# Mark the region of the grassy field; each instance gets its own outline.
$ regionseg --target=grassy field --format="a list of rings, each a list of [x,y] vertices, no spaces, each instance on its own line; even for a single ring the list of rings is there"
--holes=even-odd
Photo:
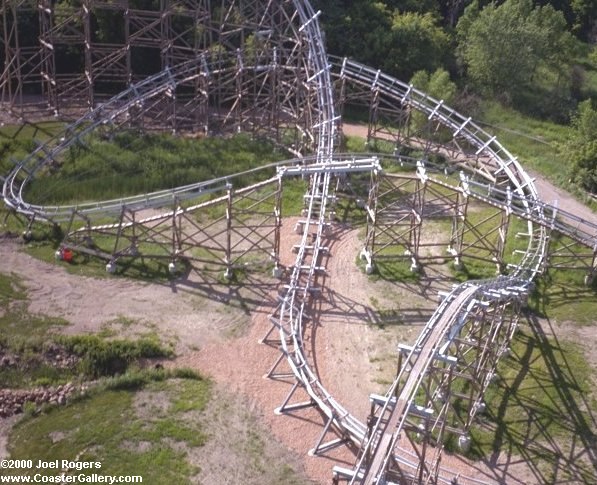
[[[481,115],[480,123],[488,132],[494,134],[504,147],[518,159],[524,167],[544,176],[555,185],[564,189],[577,199],[590,206],[593,210],[597,210],[597,203],[577,186],[570,182],[570,173],[571,167],[567,160],[567,146],[572,132],[570,126],[534,118],[494,102],[486,102]]]
[[[242,134],[227,138],[179,138],[163,134],[140,134],[124,130],[108,140],[96,135],[87,138],[85,145],[72,146],[62,157],[60,170],[42,170],[29,186],[26,195],[29,202],[56,204],[115,198],[168,188],[230,175],[288,158],[288,154],[274,147],[271,143]],[[21,127],[7,126],[0,128],[0,146],[4,170],[11,166],[10,158],[19,159],[35,147],[31,137],[41,141],[58,132],[63,126],[58,123],[43,123]],[[174,276],[168,270],[168,254],[164,253],[165,259],[123,258],[117,266],[117,274],[144,280],[171,280]],[[31,231],[31,239],[26,250],[29,254],[48,262],[54,262],[54,253],[64,239],[64,233],[48,226],[34,225]],[[284,184],[282,211],[283,216],[299,214],[303,206],[303,195],[306,189],[305,181],[289,180]],[[65,267],[72,273],[106,277],[105,261],[77,253],[72,262]],[[19,235],[28,229],[25,221],[0,209],[0,216],[5,230]],[[260,172],[231,180],[236,189],[262,180],[273,175],[275,170],[271,169],[266,173]],[[107,253],[113,252],[115,238],[99,236],[93,242]],[[203,212],[199,216],[220,217],[226,213],[226,201]],[[164,249],[155,245],[138,249],[153,254]],[[105,220],[94,223],[109,223],[115,221]],[[209,200],[209,194],[201,200]],[[270,208],[273,214],[273,199]]]
[[[56,135],[64,128],[64,123],[52,121],[47,122],[31,123],[26,123],[22,125],[12,125],[0,126],[0,173],[5,174],[13,165],[11,159],[17,161],[26,157],[36,146],[36,142],[43,142]]]
[[[481,120],[485,125],[487,130],[497,135],[498,139],[513,155],[517,157],[524,167],[529,167],[543,174],[553,181],[562,184],[567,182],[564,145],[570,136],[571,130],[569,126],[561,125],[548,121],[539,120],[520,113],[513,109],[504,107],[497,103],[486,103],[484,107]]]
[[[125,372],[141,358],[170,357],[173,351],[162,346],[157,336],[147,335],[136,341],[113,339],[108,341],[93,335],[77,336],[62,336],[59,331],[70,324],[62,319],[32,314],[27,311],[28,299],[25,290],[17,276],[0,272],[0,351],[9,356],[17,363],[4,369],[0,375],[0,387],[9,388],[34,387],[40,385],[59,385],[73,379],[94,379]],[[58,368],[50,364],[43,356],[57,348],[78,358],[76,366]]]
[[[10,452],[13,459],[35,458],[44,461],[62,460],[97,461],[102,463],[101,474],[110,475],[141,475],[144,483],[187,483],[199,471],[186,460],[186,450],[203,446],[208,438],[197,420],[188,419],[188,415],[194,411],[202,412],[210,398],[210,383],[198,377],[181,379],[169,378],[162,371],[137,375],[135,380],[130,375],[106,381],[101,388],[96,390],[64,407],[54,407],[39,415],[29,415],[14,427],[10,437]],[[47,476],[59,474],[55,469],[26,471],[30,474],[40,473]]]
[[[45,170],[38,175],[27,188],[25,195],[28,201],[38,204],[70,204],[98,200],[106,200],[167,189],[235,174],[276,161],[288,158],[287,154],[275,149],[271,143],[242,134],[227,138],[179,138],[164,134],[142,134],[131,131],[121,131],[109,139],[103,139],[96,135],[88,137],[84,144],[72,146],[61,156],[59,169]],[[235,181],[237,186],[243,186],[267,178],[262,173]]]

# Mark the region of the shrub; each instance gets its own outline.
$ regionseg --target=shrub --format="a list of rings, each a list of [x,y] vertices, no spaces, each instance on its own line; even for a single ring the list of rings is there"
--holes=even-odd
[[[89,377],[96,378],[103,376],[112,376],[124,373],[132,362],[141,358],[147,358],[166,357],[171,355],[171,351],[166,350],[153,340],[143,339],[137,341],[119,340],[108,341],[92,335],[84,336],[60,337],[59,342],[68,350],[81,357],[79,368],[80,372]]]

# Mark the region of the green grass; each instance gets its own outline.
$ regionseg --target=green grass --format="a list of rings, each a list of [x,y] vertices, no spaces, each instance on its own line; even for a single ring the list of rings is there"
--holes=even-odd
[[[411,270],[411,260],[402,258],[400,259],[377,259],[374,263],[374,271],[369,276],[370,281],[374,282],[379,280],[390,281],[405,281],[416,282],[420,281],[422,277],[420,272]],[[365,263],[361,262],[358,264],[364,269]]]
[[[594,484],[597,477],[585,451],[594,441],[594,418],[589,409],[596,410],[591,380],[592,371],[578,344],[546,337],[536,321],[530,328],[526,327],[515,336],[511,346],[512,352],[510,357],[502,359],[498,367],[498,380],[488,388],[485,398],[488,410],[478,418],[479,422],[471,430],[472,441],[471,456],[490,460],[501,451],[521,457],[533,470],[540,483],[554,483],[555,477],[560,481],[567,477],[573,483]]]
[[[4,175],[14,166],[10,159],[19,160],[25,157],[36,148],[36,142],[43,142],[56,135],[64,128],[64,123],[60,122],[48,121],[50,122],[41,122],[33,124],[28,122],[22,125],[12,125],[0,126],[0,174]]]
[[[73,260],[68,263],[62,261],[58,262],[55,258],[55,252],[63,239],[48,238],[44,240],[38,240],[26,245],[25,252],[38,259],[65,268],[67,272],[71,274],[101,278],[110,278],[116,276],[122,276],[143,281],[171,281],[177,278],[177,274],[170,274],[168,266],[171,260],[164,258],[157,259],[146,257],[123,257],[117,261],[115,272],[111,274],[106,271],[106,261],[98,258],[75,252]],[[114,239],[104,237],[98,243],[103,243],[102,248],[111,250],[114,246]],[[179,263],[184,267],[184,260]]]
[[[560,323],[568,322],[583,326],[596,324],[597,306],[597,289],[594,284],[590,286],[585,285],[584,278],[587,272],[571,270],[550,270],[548,274],[538,279],[534,290],[529,299],[530,308],[539,316],[549,318]]]
[[[170,357],[173,353],[163,348],[157,339],[143,338],[133,341],[119,339],[111,340],[105,340],[95,335],[84,335],[80,336],[60,336],[55,338],[56,342],[60,344],[68,351],[80,357],[79,370],[82,375],[91,378],[96,378],[107,375],[113,375],[125,372],[132,363],[142,358]]]
[[[495,231],[501,222],[502,212],[494,208],[471,200],[466,217],[465,233],[463,237],[463,244],[464,252],[461,260],[462,264],[457,268],[450,264],[455,279],[461,282],[473,279],[483,279],[496,277],[498,267],[493,259],[495,257],[494,248],[498,241],[498,235]],[[506,243],[504,251],[504,260],[508,263],[512,251]],[[483,244],[484,240],[488,247]],[[481,237],[481,241],[477,240]]]
[[[304,181],[299,178],[285,179],[283,186],[281,208],[283,218],[284,217],[299,216],[304,206],[304,196],[308,188],[308,180]]]
[[[363,153],[369,151],[365,138],[354,136],[344,136],[342,148],[344,152],[345,151],[349,153]]]
[[[26,299],[26,291],[19,277],[15,273],[7,274],[0,271],[0,308],[7,309],[10,302],[18,300],[19,301]]]
[[[64,319],[39,315],[33,315],[28,313],[24,304],[17,304],[10,307],[0,319],[0,329],[1,335],[0,340],[0,344],[19,346],[22,341],[31,339],[40,340],[45,339],[52,331],[69,324]]]
[[[200,468],[211,466],[210,455],[217,446],[217,455],[225,453],[231,464],[223,465],[215,457],[217,470],[224,468],[224,475],[237,476],[235,466],[242,466],[247,483],[299,485],[308,482],[293,469],[294,464],[261,427],[244,402],[215,390],[210,382],[188,369],[135,371],[111,379],[103,379],[85,395],[71,400],[65,407],[45,407],[40,414],[29,412],[10,432],[8,447],[11,459],[27,459],[49,461],[62,459],[101,462],[102,468],[95,472],[104,475],[141,475],[144,483],[160,485],[164,483],[198,483]],[[13,475],[40,472],[43,476],[58,475],[55,470],[18,470]],[[201,448],[207,445],[212,448],[201,455]],[[213,477],[216,471],[206,470]],[[70,475],[82,473],[73,470]],[[89,476],[93,471],[85,471]]]
[[[43,170],[30,186],[30,195],[38,203],[61,203],[112,198],[202,181],[235,173],[287,158],[287,155],[263,140],[255,140],[243,134],[227,138],[206,138],[200,139],[178,138],[163,134],[141,134],[130,131],[122,131],[109,140],[94,134],[86,140],[86,146],[73,147],[63,156],[61,170]],[[168,267],[170,260],[167,253],[159,245],[146,244],[139,247],[140,253],[165,258],[123,257],[117,262],[115,274],[148,281],[170,281],[178,276],[170,274]],[[41,133],[47,138],[63,125],[51,123],[52,131],[41,124],[37,125],[25,125],[22,129],[12,126],[4,127],[1,134],[3,156],[22,157],[34,148],[29,137]],[[38,259],[55,264],[55,252],[63,241],[64,233],[44,225],[33,225],[31,239],[26,248],[27,252]],[[99,277],[109,277],[105,267],[107,261],[77,253],[69,264],[60,263],[69,273]],[[283,200],[284,215],[300,214],[306,184],[299,180],[287,180]],[[0,213],[5,233],[22,234],[27,228],[26,223],[3,209]],[[266,173],[259,173],[232,180],[236,189],[258,181],[274,173],[271,169]],[[93,242],[101,250],[109,254],[114,251],[115,239],[98,235]],[[217,218],[225,213],[224,203],[209,208],[201,217]],[[236,204],[242,217],[243,202]],[[268,200],[273,213],[274,202],[271,196]],[[211,196],[202,197],[207,201]],[[94,221],[104,223],[111,221]]]
[[[176,187],[234,174],[262,166],[270,162],[281,160],[289,156],[277,150],[268,141],[252,139],[249,135],[241,134],[226,138],[179,138],[164,134],[143,134],[132,131],[122,131],[107,140],[97,135],[91,135],[84,141],[85,145],[72,146],[61,156],[59,169],[44,169],[27,187],[25,196],[31,203],[48,204],[81,203],[87,201],[111,199]],[[265,174],[253,174],[234,181],[237,186],[244,186],[266,178]]]
[[[34,140],[45,141],[61,132],[64,127],[64,123],[59,121],[43,121],[34,123],[26,122],[21,125],[6,125],[0,127],[0,140],[16,139],[17,140]]]
[[[367,214],[365,210],[357,205],[355,198],[350,196],[344,197],[340,194],[338,194],[337,202],[334,208],[335,214],[335,220],[343,224],[346,224],[353,228],[358,227],[364,227],[367,220]]]
[[[511,108],[507,108],[497,103],[488,102],[484,106],[482,121],[491,124],[485,130],[494,133],[505,148],[518,158],[523,167],[528,167],[538,171],[553,181],[561,184],[567,181],[567,174],[565,168],[565,156],[564,145],[569,138],[571,129],[567,126],[541,120],[522,114]]]
[[[44,362],[38,355],[48,346],[48,337],[51,333],[68,324],[64,319],[47,317],[42,315],[32,315],[27,312],[28,301],[26,291],[20,279],[15,275],[0,272],[0,350],[17,360],[13,365],[3,368],[0,374],[0,388],[26,387],[48,382],[62,383],[74,376],[73,372],[68,369],[57,369]]]
[[[128,389],[100,390],[73,402],[67,406],[51,408],[42,414],[25,418],[14,427],[9,437],[9,450],[12,459],[30,458],[47,461],[63,459],[85,461],[98,461],[102,464],[101,475],[141,475],[144,483],[156,484],[171,483],[190,483],[192,478],[199,470],[189,463],[187,455],[191,449],[203,446],[208,439],[199,420],[191,418],[189,412],[203,412],[211,394],[209,381],[200,378],[186,379],[169,379],[157,375],[156,380],[151,378],[139,381],[137,386],[132,386]],[[33,474],[39,472],[44,476],[57,475],[55,470],[19,470],[19,474]],[[143,398],[134,392],[143,389]],[[184,406],[180,405],[181,398],[185,400]]]
[[[383,330],[388,326],[404,325],[404,321],[400,309],[400,302],[396,300],[391,308],[386,308],[381,305],[376,297],[371,296],[369,300],[372,306],[375,310],[375,318],[373,322],[378,329]],[[394,355],[390,356],[385,356],[384,360],[386,361],[394,359]],[[370,362],[375,362],[375,358],[370,358]],[[383,359],[378,357],[380,361]]]

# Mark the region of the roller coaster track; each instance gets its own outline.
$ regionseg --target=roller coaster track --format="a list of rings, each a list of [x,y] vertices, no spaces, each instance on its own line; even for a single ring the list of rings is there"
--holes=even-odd
[[[296,31],[308,48],[306,65],[308,89],[316,94],[309,135],[314,139],[314,155],[270,165],[267,169],[277,168],[279,177],[298,175],[310,177],[296,258],[278,306],[271,316],[272,330],[278,331],[281,354],[274,368],[285,360],[297,381],[278,412],[285,412],[307,406],[317,406],[326,418],[324,431],[313,452],[317,454],[349,440],[360,449],[354,469],[335,468],[334,478],[356,484],[409,483],[479,483],[440,466],[445,433],[456,432],[465,442],[470,420],[457,430],[450,421],[450,388],[457,376],[472,372],[475,390],[470,399],[470,417],[479,408],[500,356],[505,353],[516,324],[516,316],[534,278],[544,270],[549,236],[554,230],[595,251],[597,242],[597,225],[541,201],[532,180],[517,160],[497,140],[472,121],[432,97],[381,72],[355,62],[326,56],[316,14],[306,0],[294,0]],[[442,184],[462,194],[503,210],[527,221],[526,247],[520,260],[509,268],[508,275],[489,280],[467,282],[457,286],[444,297],[413,346],[403,348],[404,357],[397,376],[386,395],[372,398],[377,410],[368,424],[360,422],[325,389],[303,344],[310,325],[310,306],[314,294],[322,290],[318,284],[325,252],[330,205],[334,200],[332,180],[338,175],[356,172],[382,174],[381,162],[409,164],[421,182]],[[60,224],[70,220],[75,212],[95,221],[122,213],[124,207],[132,211],[168,206],[203,195],[225,193],[233,176],[128,198],[67,206],[38,205],[27,202],[23,196],[28,182],[70,147],[83,142],[85,135],[106,126],[118,126],[127,122],[131,112],[187,82],[216,74],[233,75],[241,62],[245,75],[278,68],[275,51],[263,65],[236,52],[214,58],[204,54],[145,79],[89,112],[55,138],[41,145],[3,178],[2,198],[8,207],[32,220]],[[390,111],[422,113],[429,123],[442,129],[445,137],[428,145],[427,150],[447,155],[447,165],[463,171],[459,187],[434,178],[434,173],[446,169],[425,158],[411,161],[408,157],[373,154],[338,154],[336,148],[341,120],[336,110],[338,98],[360,98]],[[200,209],[201,205],[172,210],[151,218],[168,220],[185,211]],[[291,398],[298,389],[308,394],[308,402],[292,403]],[[121,224],[93,225],[92,230],[123,228]],[[335,431],[340,438],[324,443],[324,434]],[[370,264],[376,264],[373,253],[363,253]]]

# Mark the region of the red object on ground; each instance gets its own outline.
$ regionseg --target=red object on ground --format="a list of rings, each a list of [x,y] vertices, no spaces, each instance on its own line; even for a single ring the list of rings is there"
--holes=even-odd
[[[71,249],[65,248],[62,252],[62,259],[67,262],[71,262],[73,258],[73,252]]]

